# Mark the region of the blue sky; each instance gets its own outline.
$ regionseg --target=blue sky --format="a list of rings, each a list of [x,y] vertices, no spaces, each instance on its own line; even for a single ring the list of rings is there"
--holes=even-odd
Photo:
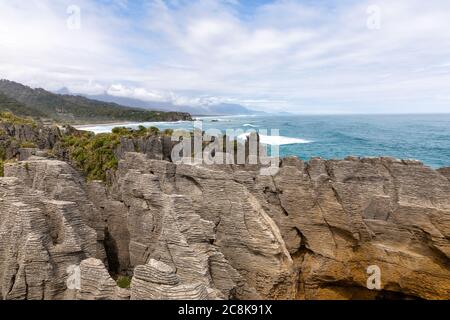
[[[363,1],[287,0],[274,1],[258,0],[188,0],[132,0],[32,0],[25,2],[2,0],[0,4],[0,77],[51,90],[67,87],[74,93],[104,93],[180,105],[196,105],[225,103],[237,103],[259,110],[320,114],[325,113],[415,113],[450,112],[450,2],[446,0],[379,0]],[[80,10],[80,18],[67,8],[75,4]]]

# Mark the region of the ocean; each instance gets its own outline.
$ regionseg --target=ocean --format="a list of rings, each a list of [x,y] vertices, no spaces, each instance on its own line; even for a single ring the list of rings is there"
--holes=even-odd
[[[280,145],[280,156],[297,156],[302,159],[307,160],[314,157],[321,157],[325,159],[342,159],[348,156],[370,157],[387,156],[403,159],[417,159],[434,168],[450,166],[450,114],[434,115],[340,115],[318,116],[307,115],[275,116],[274,115],[197,117],[202,123],[203,130],[214,129],[222,130],[224,134],[226,129],[259,130],[266,129],[270,133],[262,138],[263,143]],[[163,123],[144,123],[145,126],[155,126],[161,129],[171,128],[192,130],[194,124],[190,122],[165,122]],[[116,125],[94,125],[77,127],[98,133],[111,131]],[[270,136],[271,129],[279,129],[279,136]],[[125,124],[134,128],[140,124],[135,123]]]

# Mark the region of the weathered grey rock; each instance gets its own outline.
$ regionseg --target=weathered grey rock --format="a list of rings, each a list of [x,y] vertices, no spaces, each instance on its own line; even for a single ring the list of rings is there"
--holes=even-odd
[[[87,257],[96,255],[97,249],[97,236],[94,230],[87,226],[83,221],[81,213],[75,203],[48,199],[42,191],[33,190],[28,188],[17,178],[0,178],[0,278],[1,298],[6,299],[26,299],[31,300],[50,299],[65,299],[68,295],[68,289],[66,283],[68,277],[67,268],[78,264]]]
[[[126,205],[130,240],[129,253],[131,267],[156,259],[174,267],[180,279],[189,283],[201,281],[207,286],[219,289],[226,298],[301,298],[305,299],[399,297],[448,298],[450,291],[449,253],[450,183],[443,175],[415,161],[403,161],[389,158],[365,159],[351,157],[341,161],[329,161],[314,159],[307,164],[295,158],[284,159],[277,176],[260,176],[258,168],[250,166],[212,167],[177,165],[162,161],[149,160],[137,153],[128,153],[120,164],[111,196]],[[372,265],[378,265],[382,272],[382,291],[373,291],[366,288],[367,268]]]
[[[81,274],[80,289],[77,296],[78,300],[118,300],[120,296],[126,300],[127,295],[123,291],[119,291],[115,281],[111,277],[102,261],[91,258],[83,261],[80,266],[80,276]]]
[[[108,192],[104,183],[100,181],[92,181],[86,184],[87,189],[88,199],[94,204],[97,209],[97,214],[103,219],[102,224],[105,234],[103,243],[105,248],[108,262],[109,271],[115,274],[132,274],[133,270],[130,264],[130,257],[129,253],[130,237],[128,226],[128,209],[123,202],[118,201],[108,198]]]
[[[190,283],[203,282],[207,288],[215,286],[226,297],[252,298],[275,297],[280,290],[285,294],[294,294],[296,287],[296,274],[293,268],[293,264],[277,226],[267,215],[244,186],[231,180],[227,173],[189,166],[179,166],[163,161],[148,160],[143,154],[128,153],[120,165],[117,175],[117,183],[113,188],[118,189],[112,192],[128,209],[128,229],[130,237],[129,252],[131,266],[144,265],[152,258],[177,268],[177,275],[185,282]],[[197,183],[197,176],[206,178]],[[230,189],[224,193],[224,187]]]
[[[35,126],[23,124],[15,124],[11,123],[1,122],[0,125],[0,131],[5,133],[8,136],[18,141],[23,142],[31,142],[36,144],[39,149],[51,149],[59,141],[61,137],[61,133],[58,127],[54,126],[50,126],[36,125]]]
[[[441,174],[448,178],[449,180],[450,178],[450,167],[447,167],[443,168],[436,170]]]
[[[165,160],[170,161],[172,148],[174,144],[171,140],[171,136],[158,135],[153,136],[149,136],[138,138],[121,138],[121,142],[117,147],[114,152],[118,159],[124,159],[126,152],[138,152],[146,155],[150,159],[161,160]]]
[[[111,174],[111,185],[106,186],[98,181],[88,183],[66,163],[31,156],[27,161],[5,165],[6,178],[0,178],[0,282],[3,299],[62,299],[71,297],[65,286],[67,266],[82,264],[82,288],[79,293],[79,299],[318,299],[405,298],[450,299],[450,182],[447,169],[433,170],[416,161],[381,158],[362,159],[355,157],[328,161],[318,158],[305,162],[295,158],[284,158],[276,176],[260,176],[260,166],[221,166],[179,165],[159,159],[149,159],[148,155],[124,151],[117,172]],[[381,290],[367,289],[368,266],[378,266],[381,271]],[[107,270],[114,274],[133,275],[131,290],[118,289]]]
[[[18,155],[18,160],[20,161],[24,161],[29,159],[30,157],[35,156],[36,156],[37,150],[36,148],[19,148],[18,151],[19,157]]]
[[[93,204],[89,200],[86,190],[86,185],[83,177],[75,170],[70,165],[65,162],[32,156],[26,161],[10,164],[5,166],[5,177],[18,177],[25,187],[34,190],[42,191],[49,199],[57,200],[74,203],[81,214],[84,222],[97,232],[97,252],[96,257],[105,260],[106,256],[103,244],[105,225],[101,215]]]
[[[175,275],[175,269],[159,261],[151,259],[148,264],[136,267],[131,287],[131,300],[204,300],[208,299],[208,291],[204,283],[192,283],[184,284],[180,283],[180,279]]]

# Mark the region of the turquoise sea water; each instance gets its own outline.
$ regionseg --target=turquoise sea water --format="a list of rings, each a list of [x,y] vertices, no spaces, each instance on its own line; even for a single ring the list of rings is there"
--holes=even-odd
[[[213,128],[221,130],[232,129],[254,130],[268,129],[270,134],[270,129],[279,129],[281,137],[270,138],[270,143],[279,143],[281,156],[295,155],[305,160],[315,157],[321,157],[327,159],[341,159],[350,155],[366,157],[389,156],[404,159],[417,159],[434,168],[450,166],[450,114],[444,115],[367,115],[311,116],[244,116],[222,117],[201,117],[204,131]],[[154,125],[163,129],[168,128],[179,128],[192,129],[192,123],[185,122],[177,123],[149,123],[145,125]],[[99,132],[111,131],[112,126],[93,126],[89,128],[83,128]]]

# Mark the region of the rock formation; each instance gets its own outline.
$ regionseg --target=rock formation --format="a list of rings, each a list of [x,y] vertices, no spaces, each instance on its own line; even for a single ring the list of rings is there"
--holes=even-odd
[[[0,178],[0,288],[2,299],[340,299],[379,299],[399,298],[450,299],[450,183],[448,170],[434,170],[414,161],[404,161],[387,158],[331,160],[313,159],[306,163],[294,157],[283,159],[278,173],[273,176],[260,176],[258,166],[216,166],[176,164],[169,162],[161,142],[142,146],[152,152],[135,153],[122,142],[119,167],[111,176],[109,185],[97,180],[88,182],[66,162],[24,154],[22,161],[5,164],[5,178]],[[375,265],[381,272],[381,289],[373,290],[367,288],[368,269]],[[70,266],[80,266],[80,288],[71,289],[67,287]],[[119,289],[113,278],[119,275],[132,276],[131,289]],[[155,150],[159,150],[156,156],[148,156]]]
[[[210,298],[214,298],[214,296],[209,297],[207,288],[202,282],[182,284],[176,273],[175,269],[159,261],[151,259],[147,264],[136,267],[134,274],[132,285],[131,300],[204,300]],[[210,289],[211,294],[214,295],[214,290]]]
[[[3,299],[63,299],[70,296],[66,284],[68,268],[73,265],[79,265],[86,257],[98,255],[97,235],[94,229],[90,228],[84,221],[82,213],[77,203],[50,199],[44,192],[27,187],[21,180],[15,177],[0,178],[0,281],[1,295]]]

